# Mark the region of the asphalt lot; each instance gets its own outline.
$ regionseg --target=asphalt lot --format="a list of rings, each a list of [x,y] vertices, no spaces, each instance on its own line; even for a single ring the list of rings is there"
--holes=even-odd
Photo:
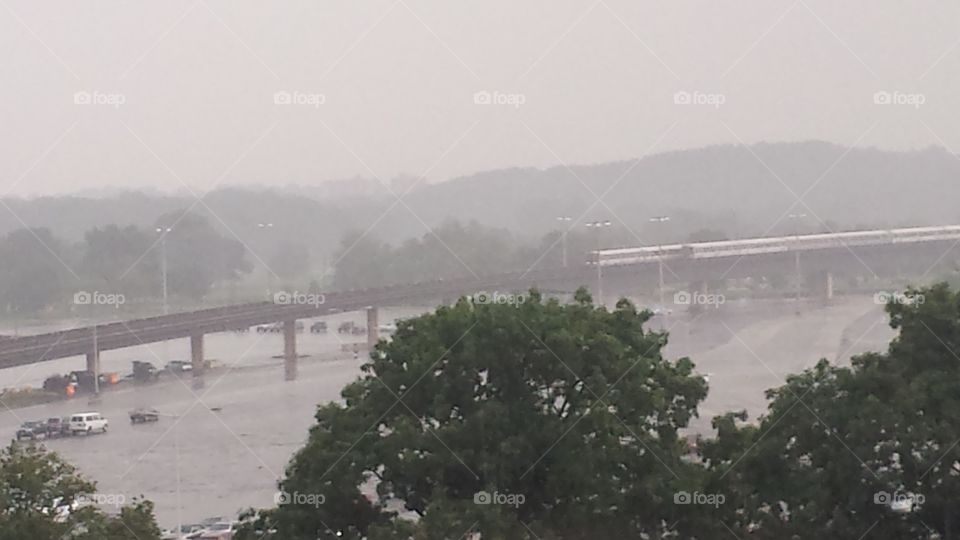
[[[282,361],[271,357],[282,352],[282,336],[275,334],[220,334],[207,336],[206,355],[223,365],[205,376],[203,387],[195,387],[193,377],[171,378],[147,386],[125,386],[104,393],[98,404],[83,398],[0,413],[0,434],[12,437],[21,419],[40,419],[89,410],[101,411],[111,422],[108,434],[46,441],[48,447],[61,453],[88,477],[99,482],[99,493],[130,497],[142,495],[154,501],[161,526],[169,527],[213,516],[232,516],[242,508],[273,505],[276,482],[292,454],[305,442],[317,403],[338,399],[341,388],[360,373],[351,353],[339,352],[341,341],[334,330],[325,335],[301,334],[298,340],[299,352],[311,356],[301,359],[296,381],[284,381]],[[701,372],[710,374],[711,392],[692,428],[707,433],[711,417],[724,411],[747,408],[753,418],[765,408],[763,391],[781,384],[786,375],[813,365],[821,356],[832,360],[867,350],[882,350],[891,336],[882,311],[869,297],[836,299],[831,306],[804,305],[798,315],[792,302],[768,302],[725,306],[722,312],[707,312],[695,318],[680,312],[652,321],[671,330],[668,357],[691,356]],[[189,353],[187,340],[104,353],[102,369],[129,373],[131,359],[148,360],[160,366],[168,360],[186,359]],[[63,360],[0,372],[0,386],[38,385],[50,373],[83,368],[83,358]],[[150,406],[164,414],[158,423],[131,425],[127,417],[129,409]],[[422,308],[384,312],[381,321],[422,312]],[[330,328],[348,318],[361,322],[362,314],[343,314],[331,319]]]

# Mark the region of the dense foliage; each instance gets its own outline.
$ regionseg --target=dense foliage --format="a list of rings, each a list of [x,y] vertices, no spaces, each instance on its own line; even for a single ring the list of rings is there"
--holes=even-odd
[[[545,299],[535,292],[525,296],[490,296],[488,303],[463,299],[454,306],[400,324],[393,341],[379,344],[361,379],[343,390],[344,403],[321,406],[308,443],[293,459],[279,488],[289,497],[277,509],[262,513],[250,528],[262,531],[276,530],[274,538],[395,537],[407,522],[397,519],[397,511],[418,517],[417,535],[426,538],[458,538],[471,531],[482,531],[485,538],[619,538],[667,532],[676,509],[673,494],[696,483],[698,468],[683,459],[685,444],[677,431],[687,425],[707,391],[687,358],[672,362],[660,355],[666,336],[643,328],[649,316],[623,300],[614,311],[595,308],[582,290],[573,305]]]
[[[87,231],[82,243],[71,245],[55,237],[46,229],[18,229],[0,239],[0,257],[5,262],[0,269],[0,309],[18,316],[32,315],[51,308],[80,309],[73,296],[79,293],[111,295],[111,300],[122,295],[124,301],[108,307],[137,307],[159,298],[161,291],[161,264],[166,249],[169,293],[173,298],[200,299],[219,282],[235,280],[251,269],[242,243],[221,234],[205,219],[188,213],[176,212],[161,216],[153,229],[142,229],[132,226],[122,228],[112,225]],[[170,228],[164,235],[156,232]]]
[[[592,306],[582,291],[574,304],[561,305],[532,293],[525,301],[484,304],[467,300],[402,324],[392,342],[379,345],[362,378],[343,391],[343,403],[320,406],[307,445],[294,456],[279,487],[284,496],[276,508],[248,514],[243,538],[462,538],[478,532],[484,539],[713,538],[802,539],[806,538],[957,539],[960,492],[960,294],[943,284],[909,292],[887,306],[891,326],[900,333],[885,352],[860,355],[845,366],[824,361],[769,391],[769,411],[753,423],[740,411],[714,418],[717,434],[690,450],[679,435],[707,391],[687,358],[672,362],[660,356],[666,336],[643,328],[648,316],[623,300],[612,313]]]
[[[96,485],[78,475],[74,467],[54,453],[47,452],[41,445],[12,443],[0,451],[0,540],[160,540],[160,531],[154,520],[152,502],[137,499],[127,506],[121,497],[96,493]],[[94,503],[102,500],[112,502],[118,511],[116,515],[107,515]]]
[[[704,446],[711,474],[710,487],[729,493],[722,526],[743,535],[754,529],[751,538],[860,538],[868,532],[871,539],[929,538],[934,531],[942,540],[958,539],[960,488],[960,348],[960,296],[943,284],[906,294],[901,302],[888,304],[891,326],[900,332],[885,352],[856,356],[850,366],[835,366],[824,361],[769,392],[770,410],[758,425],[739,425],[735,414],[715,420],[720,437]]]

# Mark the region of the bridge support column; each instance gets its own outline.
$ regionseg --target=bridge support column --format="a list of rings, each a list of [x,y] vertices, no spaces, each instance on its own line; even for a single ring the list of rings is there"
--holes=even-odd
[[[374,306],[366,308],[367,322],[367,345],[370,350],[373,349],[379,340],[378,308]]]
[[[687,291],[689,300],[688,310],[692,313],[698,313],[710,306],[706,305],[708,301],[707,296],[709,293],[708,281],[704,280],[689,282]]]
[[[198,377],[202,376],[205,369],[204,354],[204,333],[195,333],[190,335],[191,361],[192,372],[194,377]]]
[[[86,371],[93,373],[95,377],[98,377],[100,373],[100,368],[99,351],[95,350],[86,354]]]
[[[296,320],[287,320],[283,322],[284,350],[284,365],[285,379],[289,381],[295,380],[297,376],[297,369],[298,357],[296,345]]]

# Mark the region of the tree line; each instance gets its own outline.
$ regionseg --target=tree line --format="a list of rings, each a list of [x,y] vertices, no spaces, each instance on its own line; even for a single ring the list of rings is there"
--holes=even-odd
[[[80,308],[79,304],[115,303],[117,307],[132,307],[138,302],[159,299],[162,293],[162,266],[166,260],[168,296],[200,299],[216,286],[237,280],[252,268],[239,241],[222,235],[204,217],[177,212],[160,216],[152,229],[129,226],[108,225],[87,231],[82,242],[70,243],[56,237],[46,228],[17,229],[0,239],[0,258],[4,263],[0,268],[0,303],[6,313],[13,316],[32,315],[60,308]]]

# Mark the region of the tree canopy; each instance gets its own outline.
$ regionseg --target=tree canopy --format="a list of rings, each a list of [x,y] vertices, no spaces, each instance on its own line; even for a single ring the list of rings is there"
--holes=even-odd
[[[545,299],[534,290],[525,295],[480,295],[418,318],[401,322],[392,341],[380,343],[363,369],[363,377],[343,390],[343,402],[320,406],[307,445],[294,456],[281,483],[281,505],[252,519],[250,531],[276,531],[273,539],[406,537],[411,522],[400,518],[416,516],[417,535],[427,538],[458,538],[474,530],[488,538],[605,538],[659,535],[669,529],[676,510],[673,495],[696,481],[696,467],[683,459],[686,446],[678,431],[687,425],[707,391],[688,358],[670,362],[661,355],[666,336],[643,328],[650,315],[622,300],[613,311],[594,307],[582,289],[572,305]]]
[[[121,495],[96,494],[96,484],[81,477],[73,466],[61,459],[56,453],[47,452],[41,445],[13,443],[0,451],[0,540],[54,539],[67,540],[160,540],[160,533],[153,516],[153,505],[149,501],[137,499],[127,505]],[[107,515],[92,503],[108,498],[120,511],[115,515]]]

